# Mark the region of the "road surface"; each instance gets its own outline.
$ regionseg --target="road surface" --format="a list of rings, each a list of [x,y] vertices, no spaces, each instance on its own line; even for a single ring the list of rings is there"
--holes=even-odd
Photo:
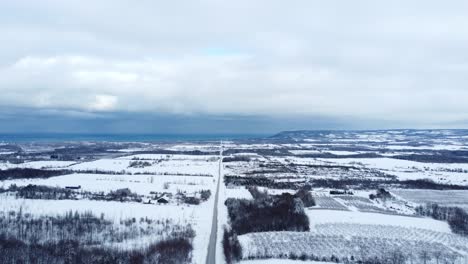
[[[206,264],[216,264],[216,254],[217,242],[218,220],[218,200],[220,185],[222,178],[222,158],[223,160],[222,154],[223,156],[222,149],[222,145],[221,143],[220,154],[219,162],[218,177],[215,197],[214,204],[213,214],[212,227],[210,237],[206,262]]]

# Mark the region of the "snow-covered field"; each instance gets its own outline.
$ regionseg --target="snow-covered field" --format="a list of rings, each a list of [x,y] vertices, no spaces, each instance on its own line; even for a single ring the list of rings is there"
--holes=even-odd
[[[261,259],[259,260],[244,260],[239,263],[244,264],[330,264],[331,262],[308,261],[300,260],[279,259]]]
[[[239,188],[225,188],[226,198],[248,199],[252,199],[252,195],[251,194],[247,189],[243,187],[239,187]]]
[[[60,176],[44,179],[27,179],[7,180],[0,182],[0,187],[8,188],[12,183],[20,186],[24,186],[29,184],[42,185],[65,188],[67,186],[81,186],[82,190],[97,192],[107,192],[125,188],[129,188],[133,192],[144,195],[148,195],[152,192],[169,192],[174,194],[179,190],[191,193],[205,189],[212,189],[216,180],[211,177],[181,176],[163,175],[120,175],[98,174],[84,174],[78,173],[68,175]]]
[[[418,238],[412,239],[411,235],[420,230],[412,230],[414,233],[408,233],[409,229],[405,229],[394,227],[387,230],[382,228],[382,231],[387,231],[389,235],[388,238],[384,236],[379,237],[363,236],[326,235],[313,232],[267,232],[251,233],[239,236],[239,240],[243,250],[242,255],[244,259],[253,258],[274,258],[289,257],[293,255],[297,258],[302,258],[300,257],[321,259],[325,258],[331,260],[333,256],[342,259],[361,259],[369,257],[379,257],[399,251],[405,254],[418,256],[424,252],[431,255],[439,253],[458,255],[460,257],[467,253],[468,248],[466,246],[467,241],[462,238],[458,240],[432,232],[427,234],[420,231]],[[363,226],[356,226],[355,232],[360,232]],[[441,244],[448,241],[450,241],[450,244]]]
[[[141,154],[122,157],[115,159],[101,159],[94,161],[81,163],[68,167],[68,169],[79,171],[96,170],[100,171],[123,172],[131,174],[139,173],[144,174],[155,174],[178,175],[211,176],[217,175],[217,167],[218,157],[214,156],[201,156],[177,155],[155,154]],[[149,166],[137,167],[132,167],[131,164],[139,161],[144,162],[148,162]]]
[[[35,161],[27,162],[19,164],[4,163],[0,164],[0,169],[17,168],[23,168],[42,169],[61,169],[70,167],[72,165],[78,163],[74,161],[62,161],[48,160],[46,161]]]
[[[160,220],[171,219],[177,224],[191,224],[196,233],[194,241],[194,263],[204,263],[206,254],[207,243],[209,239],[212,217],[213,199],[196,206],[174,205],[150,205],[139,203],[128,203],[101,201],[77,200],[41,200],[19,199],[10,196],[0,195],[0,212],[7,213],[11,211],[16,211],[20,209],[25,213],[30,213],[37,216],[44,215],[62,215],[70,210],[74,212],[85,212],[90,211],[99,216],[102,214],[108,219],[114,220],[116,222],[130,218],[134,218],[138,219],[147,217],[153,220]]]
[[[341,258],[357,258],[373,256],[379,256],[399,250],[406,254],[419,254],[426,251],[432,254],[438,254],[437,252],[456,254],[462,259],[468,255],[468,238],[452,233],[446,222],[425,218],[372,213],[366,213],[347,211],[325,210],[311,210],[307,211],[309,217],[311,228],[310,232],[267,232],[251,233],[239,236],[239,241],[242,247],[243,258],[286,258],[292,255],[298,258],[304,255],[306,259],[315,258],[321,259],[325,257],[329,260],[332,255]]]
[[[357,258],[364,254],[371,256],[391,250],[401,250],[408,254],[428,250],[435,254],[439,251],[468,256],[467,239],[453,233],[448,223],[427,217],[416,217],[415,208],[418,204],[437,203],[443,206],[456,206],[468,209],[468,190],[443,190],[403,189],[420,187],[399,185],[402,180],[428,179],[437,184],[455,184],[458,189],[468,186],[468,135],[455,131],[317,131],[313,132],[299,131],[276,136],[267,140],[251,141],[231,141],[222,143],[225,153],[222,172],[227,178],[221,178],[217,208],[218,213],[216,263],[224,263],[222,243],[224,227],[230,226],[225,200],[229,198],[255,200],[246,187],[259,185],[258,189],[272,195],[290,194],[295,195],[298,189],[306,185],[312,188],[311,193],[317,204],[304,209],[309,221],[310,232],[289,232],[282,231],[249,233],[238,236],[243,252],[243,264],[284,263],[327,263],[311,261],[322,255],[330,262],[332,256]],[[174,224],[189,225],[196,231],[192,263],[205,263],[215,207],[214,201],[219,171],[219,143],[199,142],[132,143],[106,144],[83,142],[71,147],[64,143],[55,145],[27,144],[0,150],[0,170],[23,168],[53,170],[67,175],[40,178],[8,177],[1,178],[0,187],[3,191],[13,185],[20,186],[37,185],[63,188],[80,186],[78,192],[106,193],[126,189],[144,197],[144,201],[121,202],[85,199],[67,200],[24,199],[5,191],[0,194],[0,214],[6,215],[20,211],[38,216],[45,215],[62,215],[67,211],[91,212],[116,222],[130,218],[149,218],[162,221],[169,219]],[[210,190],[211,197],[197,205],[191,205],[173,197],[182,194],[189,196],[198,194],[203,190]],[[380,187],[390,191],[393,197],[389,200],[369,198]],[[292,252],[295,259],[309,253],[307,260],[288,260]],[[245,183],[228,182],[229,177],[240,177]],[[167,204],[156,203],[158,197],[167,197]],[[332,190],[353,192],[344,194],[330,194]],[[271,259],[249,260],[258,257]],[[143,238],[146,244],[152,238]],[[133,245],[142,245],[141,240]],[[82,152],[73,153],[76,148]],[[145,204],[151,198],[152,204]]]
[[[180,192],[191,194],[204,190],[209,190],[214,194],[217,178],[219,157],[214,156],[142,154],[110,159],[105,158],[81,163],[62,161],[37,161],[18,164],[4,164],[4,169],[16,167],[21,168],[55,169],[60,168],[75,171],[93,170],[110,172],[105,174],[93,173],[74,173],[66,175],[47,178],[5,180],[0,182],[0,187],[7,188],[11,185],[24,186],[31,184],[65,188],[67,186],[80,186],[79,191],[106,192],[127,188],[135,193],[148,196],[152,193],[169,193],[174,195]],[[193,263],[205,263],[212,221],[212,215],[214,199],[212,194],[208,200],[197,205],[179,204],[171,201],[169,204],[125,202],[85,200],[47,200],[23,199],[4,192],[0,197],[0,213],[7,214],[12,211],[20,211],[36,216],[47,216],[62,215],[70,210],[74,212],[91,212],[98,216],[102,215],[116,223],[129,218],[147,218],[157,221],[171,220],[174,224],[185,225],[191,225],[196,234],[194,240]],[[132,161],[148,161],[152,165],[142,168],[134,168],[129,166]],[[157,237],[142,238],[136,245],[142,245],[158,239]],[[129,174],[119,174],[123,171]]]
[[[435,220],[428,218],[395,215],[376,213],[368,213],[348,211],[328,210],[307,210],[306,212],[309,217],[311,230],[316,229],[316,226],[321,224],[338,223],[358,224],[375,225],[392,225],[410,228],[422,228],[439,232],[451,233],[450,228],[446,222]]]
[[[468,185],[468,163],[424,163],[420,162],[389,158],[346,158],[344,159],[319,159],[322,161],[332,164],[375,169],[398,177],[398,179],[403,180],[430,179],[440,183],[453,184]]]
[[[391,192],[409,201],[419,204],[428,204],[436,203],[440,205],[447,206],[456,206],[468,209],[468,190],[425,190],[403,189],[396,189]]]

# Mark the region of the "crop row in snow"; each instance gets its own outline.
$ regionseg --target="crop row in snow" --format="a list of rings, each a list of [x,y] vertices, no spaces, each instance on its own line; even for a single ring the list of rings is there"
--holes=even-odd
[[[251,233],[239,236],[238,238],[242,248],[242,255],[243,259],[270,258],[295,258],[330,261],[364,260],[385,258],[394,255],[398,255],[405,259],[418,260],[422,258],[456,259],[461,259],[463,256],[457,251],[444,244],[437,242],[430,242],[422,240],[413,240],[400,238],[358,237],[359,236],[346,237],[339,235],[325,235],[312,232],[285,232],[269,232]]]
[[[401,239],[411,241],[421,241],[433,243],[440,243],[464,251],[468,253],[468,239],[459,235],[445,232],[440,232],[432,230],[419,228],[407,228],[398,226],[386,225],[353,224],[349,223],[328,223],[326,224],[319,224],[315,225],[314,233],[319,235],[328,236],[340,236],[348,238],[351,237],[359,237],[397,240]]]

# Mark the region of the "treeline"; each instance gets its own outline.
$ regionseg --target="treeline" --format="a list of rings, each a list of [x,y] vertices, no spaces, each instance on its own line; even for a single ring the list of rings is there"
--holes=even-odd
[[[331,158],[336,159],[355,158],[378,158],[382,157],[382,156],[376,153],[360,153],[345,155],[338,155],[331,153],[327,153],[325,149],[323,153],[318,153],[304,154],[294,155],[303,158]]]
[[[421,162],[426,163],[468,163],[468,151],[459,150],[455,151],[441,151],[443,150],[435,152],[434,154],[415,154],[401,155],[393,156],[392,158],[405,160]]]
[[[116,171],[111,171],[95,169],[93,170],[74,170],[69,172],[69,173],[90,174],[96,174],[117,175],[152,175],[159,176],[157,175],[184,176],[189,176],[208,177],[212,177],[214,176],[210,174],[200,173],[194,174],[186,173],[160,172],[152,172],[148,171],[136,172],[132,172],[124,170]]]
[[[237,186],[253,186],[266,187],[276,189],[298,189],[305,184],[303,182],[299,182],[293,181],[295,182],[275,181],[274,179],[268,178],[264,176],[241,176],[225,175],[224,177],[225,185],[228,186],[232,185]]]
[[[265,149],[261,148],[262,149],[255,148],[253,148],[248,150],[249,152],[259,154],[257,155],[264,156],[291,156],[290,152],[286,149],[280,148],[269,149]],[[227,156],[232,155],[240,153],[244,153],[247,151],[244,149],[239,149],[230,148],[230,149],[225,150],[224,149],[223,154]]]
[[[4,170],[0,170],[0,180],[24,179],[29,178],[47,178],[51,177],[64,175],[72,173],[71,171],[67,170],[46,170],[42,169],[22,168],[12,168]]]
[[[179,191],[177,194],[177,200],[180,202],[187,204],[195,205],[199,205],[202,202],[204,202],[208,200],[211,196],[211,192],[208,188],[207,190],[201,190],[197,192],[195,192],[195,195],[188,195],[185,193]]]
[[[217,155],[220,153],[217,151],[208,151],[192,150],[182,151],[163,149],[157,149],[153,150],[143,151],[138,151],[132,152],[133,155],[144,154],[168,154],[177,155],[199,155],[197,156],[203,155],[201,156],[208,155]]]
[[[199,174],[176,173],[168,172],[159,173],[155,172],[129,172],[125,170],[118,171],[102,170],[97,169],[77,170],[49,170],[43,169],[21,168],[12,168],[4,170],[0,170],[0,180],[26,179],[43,178],[47,178],[64,175],[76,173],[85,174],[95,174],[118,175],[160,175],[183,176],[193,176],[208,177],[212,177],[212,174],[197,173]]]
[[[228,187],[229,185],[242,186],[258,186],[276,189],[292,189],[296,190],[301,188],[307,184],[315,188],[354,189],[377,189],[385,187],[390,187],[408,189],[422,189],[445,190],[468,190],[468,186],[437,183],[429,179],[406,180],[390,179],[378,179],[352,178],[330,179],[314,179],[307,181],[296,181],[292,182],[276,181],[274,179],[262,176],[237,176],[225,175],[225,183]]]
[[[396,179],[381,180],[361,179],[315,179],[309,182],[314,187],[324,187],[342,189],[348,188],[359,189],[378,189],[384,187],[390,187],[408,189],[422,189],[445,190],[467,190],[468,186],[456,185],[449,184],[437,183],[429,179],[405,180],[400,181]]]
[[[223,160],[221,160],[225,163],[232,162],[248,162],[252,159],[251,158],[247,156],[236,155],[234,156],[223,157]]]
[[[453,232],[464,236],[468,236],[468,213],[461,208],[457,207],[450,207],[440,206],[436,203],[432,204],[421,205],[416,208],[416,213],[422,216],[428,216],[434,218],[432,219],[447,221],[452,231]]]
[[[0,188],[0,193],[9,192],[14,193],[17,198],[30,199],[57,200],[72,200],[85,199],[103,201],[137,202],[142,202],[144,196],[132,192],[129,188],[120,189],[106,193],[102,192],[79,191],[65,188],[40,185],[34,185],[30,184],[26,186],[18,186],[14,184],[6,189]]]
[[[315,203],[311,195],[307,196],[308,190],[301,191],[294,195],[288,193],[284,193],[280,195],[269,195],[268,193],[259,191],[254,186],[250,190],[254,198],[253,200],[230,198],[226,200],[225,205],[227,206],[231,229],[225,229],[223,237],[223,248],[227,262],[230,263],[235,260],[239,260],[242,256],[242,252],[236,236],[252,232],[281,231],[309,231],[309,220],[304,210],[304,204],[303,199],[309,205]]]

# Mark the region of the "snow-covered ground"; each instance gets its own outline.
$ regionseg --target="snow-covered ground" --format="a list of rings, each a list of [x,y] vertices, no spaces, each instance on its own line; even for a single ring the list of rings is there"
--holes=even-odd
[[[30,179],[8,179],[0,182],[0,187],[7,188],[12,184],[23,186],[30,184],[59,187],[80,186],[83,191],[106,192],[127,188],[140,195],[149,196],[153,193],[193,193],[209,189],[212,194],[209,200],[198,205],[178,204],[172,200],[166,205],[131,202],[123,203],[117,202],[82,200],[45,200],[17,199],[14,195],[0,194],[0,212],[7,213],[12,210],[21,210],[38,215],[55,215],[70,211],[90,211],[116,221],[130,217],[160,219],[171,219],[175,223],[192,225],[196,233],[193,256],[193,263],[205,263],[212,222],[215,190],[217,182],[219,158],[215,153],[220,149],[217,143],[176,142],[159,144],[148,143],[104,146],[105,153],[92,153],[84,159],[80,154],[67,161],[49,160],[50,154],[40,154],[66,148],[66,144],[54,146],[25,144],[17,152],[15,148],[0,150],[0,169],[29,168],[54,170],[61,169],[69,170],[71,174],[54,177]],[[223,167],[223,173],[230,176],[265,177],[279,184],[271,188],[263,186],[258,188],[271,194],[296,193],[299,185],[309,183],[313,186],[315,179],[393,179],[429,179],[441,183],[468,185],[468,162],[448,163],[427,163],[391,158],[397,155],[427,155],[445,153],[462,156],[467,149],[468,136],[464,137],[454,132],[428,131],[424,133],[399,131],[338,132],[299,133],[287,140],[228,142],[223,143],[228,158]],[[311,231],[297,240],[294,233],[242,235],[240,239],[247,246],[262,242],[268,250],[269,238],[279,237],[274,241],[300,248],[298,241],[306,241],[303,247],[313,249],[311,240],[324,236],[341,245],[335,250],[348,249],[345,242],[355,242],[352,238],[377,239],[376,234],[390,240],[395,238],[450,245],[450,238],[458,241],[446,222],[421,217],[396,215],[401,214],[410,215],[414,213],[414,204],[438,201],[442,205],[468,207],[466,191],[390,190],[396,198],[386,202],[367,199],[370,193],[375,193],[376,189],[353,190],[354,196],[330,196],[331,187],[315,188],[311,192],[318,200],[322,199],[323,205],[305,209],[309,218]],[[222,182],[219,192],[216,263],[224,263],[221,241],[224,227],[229,224],[225,200],[229,198],[254,199],[245,186],[226,185]],[[321,263],[310,261],[298,261],[282,259],[244,260],[240,264],[285,263]],[[139,154],[139,152],[156,153],[162,150],[169,153],[199,151],[211,155],[165,154]],[[325,204],[335,200],[337,210],[331,210]],[[381,210],[369,212],[358,202]],[[358,154],[369,158],[342,158]],[[95,146],[94,143],[81,143],[80,147]],[[38,161],[35,154],[48,160]],[[307,157],[300,155],[313,155],[318,158]]]
[[[242,264],[329,264],[333,262],[327,262],[311,261],[283,259],[265,259],[261,260],[244,260],[239,263]]]
[[[289,152],[295,155],[302,155],[313,154],[322,153],[321,151],[317,150],[306,150],[303,149],[299,150],[289,150]]]
[[[252,196],[250,192],[244,187],[239,187],[235,188],[225,188],[225,195],[226,199],[228,198],[247,199],[252,199]]]
[[[468,163],[427,163],[389,158],[347,158],[343,159],[318,159],[329,164],[336,164],[346,166],[356,166],[364,168],[369,168],[376,169],[389,174],[397,176],[401,180],[431,179],[437,182],[452,184],[468,185]]]
[[[36,216],[47,215],[62,215],[71,210],[79,212],[92,212],[99,217],[102,213],[107,218],[116,222],[130,218],[149,218],[155,220],[171,219],[176,224],[185,225],[190,224],[196,233],[194,240],[193,263],[205,263],[212,222],[213,207],[219,157],[212,156],[143,154],[122,157],[113,159],[107,158],[82,163],[55,161],[43,161],[27,162],[15,165],[7,163],[4,169],[16,167],[21,168],[42,168],[51,169],[64,168],[77,171],[84,170],[96,170],[115,173],[104,174],[76,173],[61,176],[46,178],[5,180],[0,182],[0,187],[7,188],[12,184],[23,186],[30,184],[56,187],[81,186],[80,191],[105,192],[128,188],[133,192],[143,195],[148,195],[152,192],[175,194],[179,192],[194,193],[203,190],[210,190],[213,194],[208,200],[197,205],[178,204],[171,202],[167,204],[148,204],[133,202],[96,201],[92,200],[38,200],[17,198],[13,195],[6,193],[0,194],[0,213],[7,214],[11,211],[22,210],[23,213],[29,213]],[[130,163],[135,161],[149,161],[151,166],[140,168],[130,167]],[[123,171],[130,174],[118,174]],[[141,238],[146,241],[151,238]]]
[[[467,148],[466,146],[460,145],[434,145],[420,146],[416,146],[396,145],[388,145],[384,147],[386,148],[384,149],[397,150],[446,150],[466,150]]]
[[[17,164],[6,163],[0,164],[1,165],[0,169],[17,168],[23,168],[42,169],[61,169],[70,167],[72,165],[78,163],[74,161],[62,161],[48,160],[46,161],[34,161]]]
[[[357,224],[380,225],[389,225],[413,228],[421,228],[440,232],[451,233],[451,230],[446,222],[435,220],[428,218],[395,215],[376,213],[369,213],[350,211],[326,210],[307,210],[306,212],[309,218],[311,231],[315,229],[316,225],[330,223],[348,223]]]
[[[118,221],[130,218],[134,218],[138,219],[147,217],[154,220],[172,219],[176,224],[191,224],[196,234],[194,241],[193,263],[204,263],[209,239],[212,218],[213,198],[210,198],[208,201],[196,206],[178,205],[151,205],[139,203],[128,203],[101,201],[77,200],[42,200],[20,199],[10,196],[0,195],[0,212],[7,213],[12,210],[16,211],[20,209],[25,213],[30,213],[36,215],[62,215],[69,211],[85,212],[90,211],[99,216],[102,214],[108,219]]]
[[[101,171],[124,172],[132,174],[138,173],[155,174],[178,175],[182,174],[187,175],[193,175],[214,176],[217,172],[217,163],[218,157],[214,156],[167,155],[165,154],[141,154],[122,157],[115,159],[101,159],[89,162],[85,162],[69,166],[68,169],[79,171],[96,170]],[[136,167],[131,167],[132,162],[148,162],[150,166]]]
[[[456,206],[464,208],[468,210],[468,190],[426,190],[404,189],[397,189],[392,191],[392,193],[402,198],[417,204],[429,204],[436,203],[443,206]]]
[[[0,182],[0,186],[6,188],[13,184],[20,186],[24,186],[29,184],[42,185],[65,188],[67,186],[81,186],[81,190],[96,192],[105,192],[114,191],[118,189],[128,188],[133,192],[144,195],[148,195],[152,192],[169,192],[174,194],[179,190],[191,193],[205,189],[213,189],[215,179],[207,177],[185,176],[159,175],[119,175],[97,174],[78,174],[73,174],[43,179],[26,179],[8,180]]]

